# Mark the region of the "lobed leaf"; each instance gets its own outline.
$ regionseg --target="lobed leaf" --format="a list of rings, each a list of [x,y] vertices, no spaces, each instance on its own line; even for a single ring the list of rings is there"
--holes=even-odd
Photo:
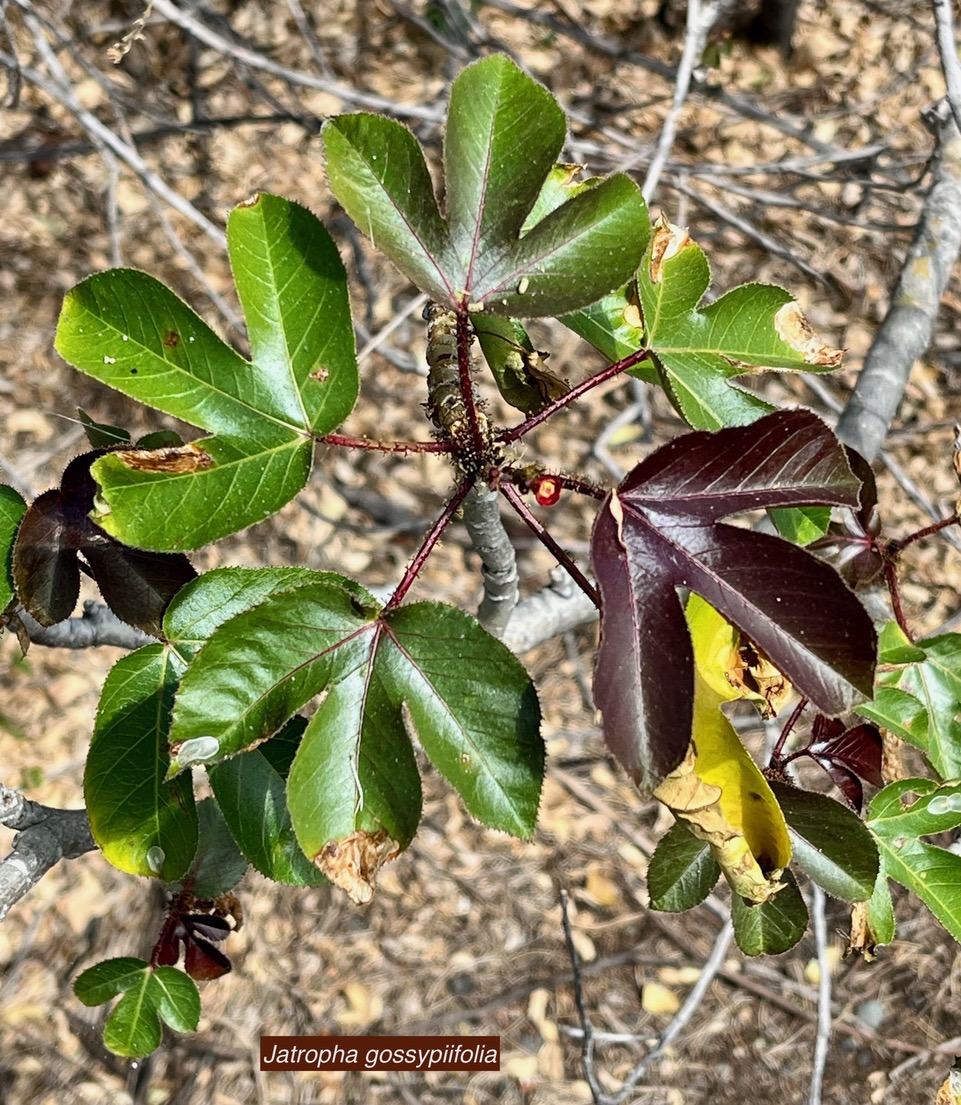
[[[97,461],[92,473],[100,486],[94,521],[125,544],[160,550],[195,548],[264,519],[294,497],[308,479],[312,456],[311,436],[333,430],[351,409],[358,388],[344,267],[325,228],[305,209],[278,197],[258,195],[235,212],[228,224],[228,245],[248,319],[255,361],[252,365],[222,341],[204,321],[165,286],[145,273],[118,268],[81,281],[66,297],[57,330],[56,348],[74,366],[129,396],[212,434],[181,447],[115,449]]]
[[[924,841],[922,837],[955,829],[961,825],[961,783],[941,785],[931,779],[903,779],[890,784],[877,794],[869,806],[867,826],[877,841],[884,875],[894,879],[917,896],[956,940],[961,941],[961,856]],[[887,914],[885,898],[881,895],[877,913],[882,925]]]
[[[689,589],[703,597],[748,638],[800,691],[830,713],[842,712],[870,694],[873,686],[875,635],[869,616],[833,570],[803,550],[770,536],[722,524],[720,518],[746,509],[817,503],[856,506],[858,486],[832,433],[808,411],[775,412],[750,426],[686,435],[651,454],[631,472],[600,509],[592,539],[592,564],[601,594],[601,639],[595,666],[595,702],[602,712],[605,740],[641,788],[653,788],[682,761],[690,738],[694,705],[693,650],[678,591]]]

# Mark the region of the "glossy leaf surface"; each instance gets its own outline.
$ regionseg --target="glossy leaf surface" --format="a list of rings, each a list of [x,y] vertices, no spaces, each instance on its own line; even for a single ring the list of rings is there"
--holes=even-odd
[[[228,244],[247,318],[255,361],[249,364],[164,285],[141,271],[118,269],[91,276],[66,295],[55,342],[60,355],[82,371],[134,398],[213,434],[178,448],[113,450],[98,461],[92,473],[100,486],[95,522],[127,544],[160,550],[193,549],[262,520],[296,495],[308,478],[312,453],[311,434],[332,431],[349,411],[357,393],[357,378],[345,272],[326,230],[307,210],[280,198],[261,194],[236,211],[228,225]]]
[[[92,835],[108,860],[122,871],[174,882],[183,876],[194,857],[198,839],[198,825],[190,776],[164,781],[169,767],[167,740],[173,696],[182,666],[162,645],[149,645],[121,659],[109,672],[103,688],[84,773],[84,794]]]
[[[874,890],[879,868],[878,849],[863,822],[848,809],[824,795],[802,790],[787,784],[772,781],[771,786],[788,823],[794,859],[798,866],[829,895],[847,901],[862,901],[868,899]]]
[[[961,642],[961,634],[951,633],[916,642],[914,646],[924,657],[895,665],[879,674],[878,688],[872,701],[859,707],[858,713],[896,734],[922,751],[939,777],[945,780],[961,778]],[[892,655],[890,642],[887,655]]]
[[[956,940],[961,941],[961,856],[925,841],[923,837],[956,829],[961,825],[961,783],[941,785],[930,779],[905,779],[890,784],[872,799],[868,812],[867,825],[878,843],[883,872],[916,895]]]
[[[625,175],[615,175],[576,195],[532,225],[528,217],[565,139],[564,115],[546,90],[503,56],[485,58],[464,70],[453,83],[445,148],[447,218],[441,215],[423,153],[414,136],[400,124],[369,114],[344,115],[328,121],[322,129],[330,187],[356,224],[403,273],[435,300],[448,305],[520,318],[555,315],[588,305],[631,277],[639,262],[648,227],[646,209],[637,187]]]
[[[434,764],[461,794],[471,812],[489,825],[529,837],[536,817],[543,765],[537,701],[528,675],[508,650],[463,613],[438,604],[421,603],[382,613],[377,603],[319,572],[226,622],[214,631],[184,676],[175,708],[171,739],[175,771],[198,760],[211,765],[260,743],[317,694],[327,693],[305,733],[290,771],[287,790],[293,825],[301,846],[313,859],[328,842],[359,832],[385,832],[400,848],[409,843],[420,815],[420,789],[408,732],[415,735]]]
[[[811,504],[856,505],[858,486],[833,435],[813,414],[796,411],[775,413],[750,426],[682,436],[649,456],[629,474],[600,510],[592,538],[592,563],[601,593],[601,640],[595,667],[595,702],[602,712],[605,738],[616,756],[642,789],[655,786],[682,760],[691,734],[694,695],[693,650],[678,591],[686,588],[702,596],[730,622],[739,628],[800,691],[830,713],[838,712],[871,695],[876,637],[868,615],[834,571],[805,551],[776,538],[721,523],[722,517],[757,507]]]

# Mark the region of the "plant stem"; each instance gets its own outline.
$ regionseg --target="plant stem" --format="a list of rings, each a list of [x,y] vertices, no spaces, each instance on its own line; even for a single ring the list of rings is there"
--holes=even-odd
[[[388,601],[382,612],[386,613],[399,606],[422,569],[427,558],[474,484],[474,478],[471,474],[460,483],[446,504],[442,512],[422,542],[421,546],[408,566],[400,582]]]
[[[557,412],[578,399],[588,391],[647,359],[650,354],[650,350],[642,350],[611,365],[578,384],[567,393],[551,403],[536,414],[515,426],[498,434],[498,440],[508,443],[519,439],[551,417]]]
[[[558,544],[531,512],[518,491],[512,484],[502,484],[500,490],[516,512],[540,540],[552,553],[577,584],[591,600],[596,607],[600,608],[600,599],[597,590],[569,556]]]
[[[785,743],[808,703],[808,698],[802,697],[797,704],[784,726],[772,751],[769,760],[770,766],[783,766],[787,761],[782,758],[782,754]]]
[[[884,562],[884,570],[886,583],[892,600],[892,607],[897,623],[908,640],[913,643],[914,639],[907,625],[900,599],[900,595],[897,580],[896,563],[894,559],[885,557]]]
[[[907,536],[890,541],[887,547],[888,552],[895,556],[911,544],[959,522],[959,515],[956,513],[951,516],[940,521],[927,526]]]
[[[449,453],[453,450],[449,443],[437,441],[426,442],[422,441],[410,442],[390,442],[374,441],[367,438],[359,438],[336,433],[331,433],[318,436],[315,440],[320,444],[374,451],[398,453]]]
[[[471,370],[472,365],[470,348],[474,337],[466,308],[457,312],[457,324],[456,328],[459,383],[462,401],[467,417],[471,442],[476,456],[480,457],[485,451],[486,443],[479,419]]]

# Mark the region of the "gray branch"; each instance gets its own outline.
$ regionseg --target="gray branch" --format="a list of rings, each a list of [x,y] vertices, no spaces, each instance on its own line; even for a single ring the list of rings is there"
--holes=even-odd
[[[85,810],[63,810],[45,806],[27,799],[21,794],[0,784],[0,824],[17,832],[10,854],[0,862],[0,922],[4,919],[12,906],[26,895],[40,880],[44,874],[63,859],[74,859],[96,848]]]
[[[961,249],[961,134],[945,99],[930,112],[937,130],[938,152],[933,172],[933,183],[926,200],[917,233],[899,277],[888,312],[869,349],[855,387],[836,429],[839,438],[870,460],[877,456],[902,398],[912,366],[930,345],[941,298]]]
[[[478,610],[478,619],[483,627],[496,636],[502,636],[516,606],[518,598],[518,575],[515,551],[504,526],[500,511],[500,495],[486,486],[475,484],[464,503],[463,520],[473,546],[481,558],[483,566],[484,595]]]
[[[83,616],[76,618],[69,618],[50,627],[41,626],[29,613],[22,609],[16,615],[23,624],[31,642],[42,646],[81,649],[99,646],[110,646],[132,650],[153,642],[155,638],[122,621],[106,605],[88,599],[84,604]]]
[[[554,637],[596,619],[597,609],[591,600],[574,582],[563,568],[557,566],[552,573],[549,585],[518,604],[503,634],[503,640],[512,651],[521,654]]]

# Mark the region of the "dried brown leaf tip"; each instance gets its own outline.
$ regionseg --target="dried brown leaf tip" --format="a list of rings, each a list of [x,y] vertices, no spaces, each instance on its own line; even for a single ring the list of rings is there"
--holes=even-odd
[[[114,454],[128,467],[140,471],[160,473],[167,475],[177,475],[188,474],[213,467],[213,457],[193,442],[182,446],[168,447],[153,450],[143,449],[117,450]]]
[[[688,231],[670,223],[662,214],[654,223],[651,247],[650,278],[653,284],[660,281],[662,268],[665,263],[693,243]]]
[[[386,863],[396,858],[402,848],[384,829],[373,833],[358,831],[338,841],[330,841],[314,859],[314,863],[323,874],[344,891],[355,904],[365,904],[372,900],[376,873]]]
[[[782,306],[775,315],[774,320],[775,329],[779,336],[797,352],[801,354],[807,364],[829,367],[839,367],[843,357],[843,350],[833,348],[825,344],[814,331],[803,314],[796,302],[790,301]]]

